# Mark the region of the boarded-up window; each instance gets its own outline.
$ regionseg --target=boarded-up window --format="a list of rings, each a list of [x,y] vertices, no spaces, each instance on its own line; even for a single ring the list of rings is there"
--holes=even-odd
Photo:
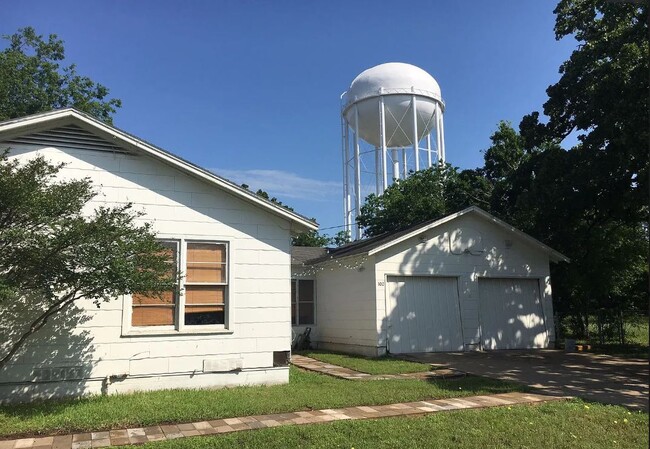
[[[225,307],[227,296],[227,253],[225,244],[209,243],[187,243],[186,263],[184,325],[193,325],[225,324]]]
[[[292,325],[313,325],[315,322],[315,285],[314,280],[304,279],[300,279],[296,280],[292,280],[291,289],[291,299]]]
[[[175,319],[177,300],[177,293],[175,290],[164,292],[159,296],[140,294],[132,294],[132,326],[173,326],[175,323]],[[174,267],[178,267],[178,246],[176,242],[161,242],[165,252],[169,257]]]

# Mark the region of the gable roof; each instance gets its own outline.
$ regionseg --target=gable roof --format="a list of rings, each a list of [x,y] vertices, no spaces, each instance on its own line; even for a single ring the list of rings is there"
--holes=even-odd
[[[371,255],[376,254],[399,243],[464,215],[473,214],[485,220],[493,223],[520,238],[548,255],[552,262],[570,262],[570,259],[536,239],[481,209],[476,206],[472,206],[445,217],[426,221],[410,227],[403,230],[381,234],[377,236],[357,241],[329,250],[328,254],[309,262],[315,264],[329,260],[359,255]]]
[[[265,199],[227,179],[213,173],[176,155],[117,128],[106,124],[89,115],[72,108],[67,108],[0,122],[0,141],[5,141],[29,134],[37,133],[52,129],[74,125],[109,142],[116,142],[117,146],[124,148],[136,154],[144,154],[162,162],[231,194],[247,202],[255,205],[275,215],[283,217],[297,226],[299,231],[306,230],[318,230],[318,224],[308,218]],[[92,144],[99,145],[99,141]]]

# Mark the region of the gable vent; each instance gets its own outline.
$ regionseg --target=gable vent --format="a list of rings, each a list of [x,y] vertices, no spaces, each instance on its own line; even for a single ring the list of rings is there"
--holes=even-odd
[[[62,127],[18,137],[5,141],[8,143],[32,145],[62,147],[68,148],[110,152],[128,154],[124,149],[77,126],[71,125]]]

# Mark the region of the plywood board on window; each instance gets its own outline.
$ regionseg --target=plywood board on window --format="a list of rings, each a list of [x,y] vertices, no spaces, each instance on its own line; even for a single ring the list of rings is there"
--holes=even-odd
[[[145,307],[133,307],[132,316],[132,326],[146,326],[169,325],[174,325],[174,307],[170,306],[147,306]]]
[[[216,244],[192,243],[188,243],[187,248],[187,262],[217,262],[222,263],[226,261],[226,253],[224,245]]]
[[[133,305],[152,304],[173,304],[175,301],[175,293],[171,291],[167,292],[163,292],[158,296],[154,295],[138,294],[133,294],[132,297]]]
[[[223,304],[225,299],[225,286],[214,286],[210,285],[206,286],[190,285],[186,285],[185,290],[185,298],[187,304],[208,304],[212,303]]]
[[[217,282],[222,283],[226,281],[225,272],[225,265],[214,263],[206,263],[196,264],[188,263],[186,277],[186,282]]]

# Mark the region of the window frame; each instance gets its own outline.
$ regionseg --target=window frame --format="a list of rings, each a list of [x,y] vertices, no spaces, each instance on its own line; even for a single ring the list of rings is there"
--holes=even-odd
[[[317,292],[316,279],[310,278],[291,278],[291,283],[295,282],[296,287],[295,292],[295,299],[292,294],[292,296],[290,304],[292,316],[293,316],[294,305],[295,307],[295,311],[296,323],[294,324],[291,318],[291,325],[296,327],[301,326],[315,326],[317,322],[317,314],[316,305],[317,299],[316,294]],[[313,290],[312,295],[313,300],[310,302],[302,301],[306,303],[311,303],[313,306],[313,312],[312,323],[300,323],[300,281],[311,281]]]
[[[133,308],[134,306],[132,296],[130,296],[129,313],[129,324],[132,329],[154,329],[162,331],[171,331],[175,330],[179,315],[180,291],[180,285],[176,285],[173,291],[175,301],[174,304],[173,324],[169,325],[134,326],[132,323],[133,316]],[[180,243],[178,240],[166,239],[157,239],[158,243],[170,244],[174,244],[176,248],[176,259],[175,274],[179,272],[181,255],[180,248]],[[146,306],[136,306],[139,307],[148,307]]]
[[[172,335],[181,334],[232,334],[233,312],[231,302],[231,291],[233,287],[231,280],[234,266],[231,261],[232,247],[232,242],[223,240],[195,239],[189,239],[182,237],[174,237],[160,236],[158,240],[162,242],[177,243],[177,268],[181,274],[180,281],[176,289],[176,296],[177,300],[175,305],[174,324],[161,326],[132,326],[132,311],[133,304],[131,295],[123,295],[122,331],[121,336],[125,337],[138,336]],[[186,297],[187,247],[189,243],[223,245],[225,249],[225,283],[191,283],[191,285],[224,285],[224,324],[189,325],[185,325],[184,320]]]

